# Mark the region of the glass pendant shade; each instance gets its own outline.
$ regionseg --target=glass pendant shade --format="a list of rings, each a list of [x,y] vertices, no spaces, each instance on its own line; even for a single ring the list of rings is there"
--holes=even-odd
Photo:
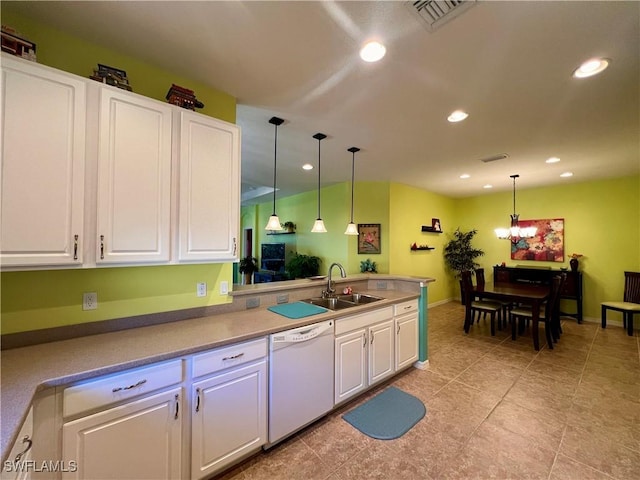
[[[347,225],[347,228],[344,233],[346,235],[359,235],[356,224],[352,222]]]
[[[265,230],[277,231],[282,230],[282,227],[278,216],[274,214],[269,217],[269,220],[265,228]]]
[[[517,243],[522,238],[533,238],[537,231],[537,227],[519,227],[519,214],[514,213],[516,209],[515,204],[515,179],[520,177],[518,174],[509,176],[513,179],[513,206],[514,212],[511,216],[511,221],[510,228],[498,228],[494,230],[498,239],[510,239],[513,243]]]
[[[274,151],[274,162],[273,185],[273,212],[264,230],[279,231],[284,230],[276,213],[276,201],[277,157],[277,132],[278,126],[282,124],[284,120],[280,118],[274,116],[268,121],[275,126]]]
[[[315,220],[315,221],[311,231],[313,233],[326,233],[327,231],[324,224],[323,219],[319,218]]]
[[[344,233],[346,235],[357,235],[359,234],[356,226],[353,220],[354,198],[354,188],[355,166],[355,153],[359,151],[360,149],[356,147],[350,147],[347,151],[352,152],[352,167],[351,190],[351,211],[350,222],[347,227]]]
[[[318,214],[314,224],[311,230],[311,233],[327,233],[324,223],[321,217],[321,211],[320,207],[321,203],[320,199],[321,175],[321,149],[320,144],[323,139],[327,137],[324,133],[318,133],[312,136],[318,140],[318,189],[317,193],[318,199]]]

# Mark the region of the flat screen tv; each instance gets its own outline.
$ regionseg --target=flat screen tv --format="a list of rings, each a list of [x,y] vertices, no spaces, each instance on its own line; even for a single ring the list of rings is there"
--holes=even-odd
[[[284,272],[285,268],[285,243],[266,243],[261,245],[261,268],[265,270],[269,270],[277,272]]]

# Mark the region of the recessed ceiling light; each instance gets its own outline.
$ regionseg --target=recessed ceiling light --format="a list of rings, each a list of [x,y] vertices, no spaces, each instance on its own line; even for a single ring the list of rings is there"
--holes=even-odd
[[[386,52],[386,48],[380,43],[376,41],[370,41],[364,45],[360,51],[360,56],[364,61],[369,62],[375,62],[381,60],[385,56]]]
[[[307,163],[302,166],[303,170],[312,170],[314,168],[312,164]]]
[[[551,164],[556,163],[560,161],[560,158],[556,157],[551,157],[544,161],[548,164]]]
[[[560,177],[572,177],[573,175],[573,173],[571,172],[565,172],[561,174],[560,173]]]
[[[459,179],[460,178],[462,179],[466,179],[470,178],[470,175],[465,173],[465,174],[460,175]]]
[[[603,58],[594,58],[588,60],[580,65],[573,73],[574,78],[584,78],[592,76],[604,71],[608,66],[611,60]]]
[[[465,112],[461,110],[456,110],[449,115],[447,119],[448,121],[453,123],[462,121],[466,119],[469,115]]]
[[[482,187],[485,189],[490,189],[494,187],[490,184],[487,184]]]

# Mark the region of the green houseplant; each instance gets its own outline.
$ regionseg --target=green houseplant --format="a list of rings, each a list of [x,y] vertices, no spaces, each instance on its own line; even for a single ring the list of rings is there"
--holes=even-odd
[[[319,257],[310,255],[294,253],[295,254],[286,265],[286,270],[290,278],[305,278],[318,275],[320,265],[321,261]]]
[[[259,271],[258,262],[257,258],[250,256],[246,256],[240,260],[239,265],[239,272],[244,275],[245,284],[252,284],[252,277],[254,272]]]
[[[476,261],[477,258],[485,254],[483,251],[472,246],[471,241],[477,232],[476,228],[467,232],[462,231],[458,228],[454,233],[454,237],[444,246],[444,257],[447,267],[455,273],[456,278],[460,279],[463,271],[474,271],[480,266]],[[461,298],[464,298],[462,294],[462,283],[460,280],[461,290]]]
[[[287,221],[281,224],[281,225],[285,231],[293,233],[296,229],[296,225],[293,222],[289,221]]]
[[[361,273],[377,273],[377,266],[376,262],[372,261],[370,261],[372,260],[368,258],[365,260],[360,262],[360,269]]]

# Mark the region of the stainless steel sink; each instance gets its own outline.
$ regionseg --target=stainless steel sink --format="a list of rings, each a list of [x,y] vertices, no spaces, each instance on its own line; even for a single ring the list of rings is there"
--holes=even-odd
[[[355,293],[348,295],[341,295],[337,297],[331,297],[327,298],[317,297],[301,300],[304,302],[320,306],[332,310],[339,310],[382,300],[384,298],[364,294]]]
[[[339,310],[356,306],[355,303],[340,299],[336,297],[326,298],[316,297],[302,300],[304,302],[323,307],[332,310]]]
[[[378,301],[383,300],[383,298],[371,295],[365,294],[355,293],[347,295],[339,295],[338,298],[345,301],[351,302],[357,305],[370,303]]]

